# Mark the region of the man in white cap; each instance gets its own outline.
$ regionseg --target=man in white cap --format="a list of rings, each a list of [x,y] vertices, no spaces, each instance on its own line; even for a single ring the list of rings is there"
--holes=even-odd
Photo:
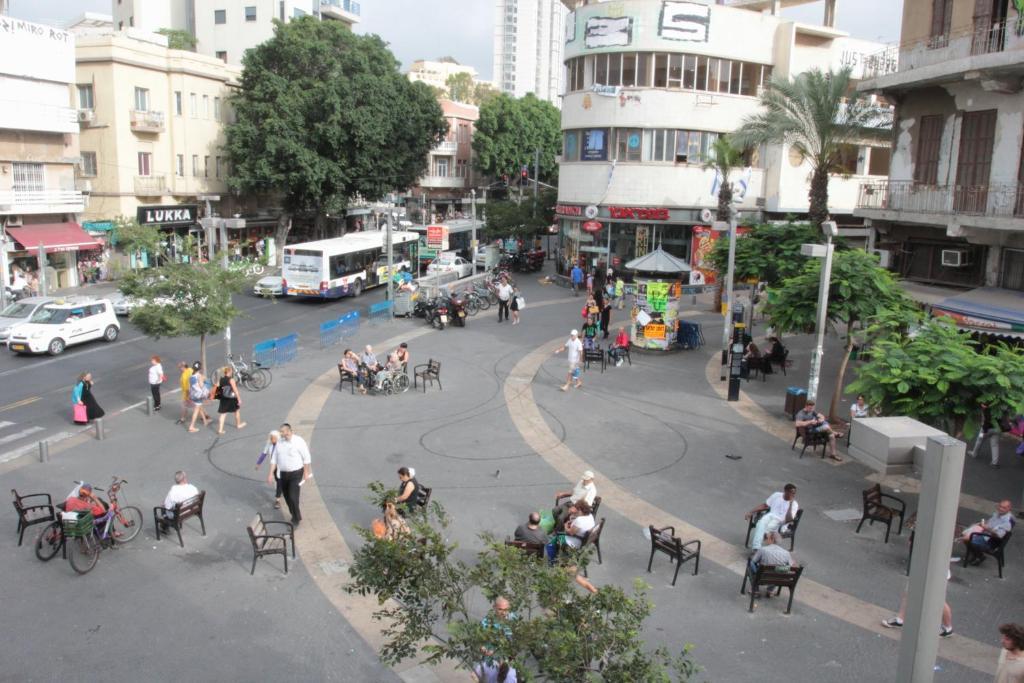
[[[578,339],[578,330],[574,329],[570,332],[570,337],[564,345],[555,350],[555,353],[559,353],[564,350],[567,350],[568,364],[567,382],[561,388],[562,392],[567,391],[575,379],[575,388],[582,388],[582,382],[580,378],[581,370],[580,362],[582,357],[583,349],[582,342]]]
[[[582,473],[581,478],[576,484],[572,491],[560,491],[556,493],[556,506],[551,512],[556,521],[556,529],[562,528],[566,519],[573,513],[577,502],[584,501],[592,507],[597,494],[596,487],[594,483],[594,472],[587,470]]]

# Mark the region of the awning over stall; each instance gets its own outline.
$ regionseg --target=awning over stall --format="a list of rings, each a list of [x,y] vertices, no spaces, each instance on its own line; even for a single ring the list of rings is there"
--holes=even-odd
[[[932,305],[932,313],[936,316],[946,315],[952,318],[958,326],[969,331],[1016,338],[1024,338],[1024,292],[995,288],[978,288],[943,300]]]

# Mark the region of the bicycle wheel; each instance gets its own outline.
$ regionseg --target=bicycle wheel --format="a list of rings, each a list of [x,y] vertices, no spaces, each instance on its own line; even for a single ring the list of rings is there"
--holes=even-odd
[[[100,551],[99,544],[94,541],[91,537],[77,537],[69,539],[67,547],[68,560],[75,572],[82,574],[86,574],[94,568],[97,562]]]
[[[492,304],[487,296],[482,296],[478,294],[476,299],[478,306],[480,310],[488,310]]]
[[[121,544],[126,543],[134,539],[142,529],[143,523],[143,518],[141,510],[135,506],[120,507],[112,522],[112,536],[115,543]]]
[[[251,372],[250,389],[256,392],[261,391],[269,386],[272,381],[272,375],[269,369],[263,368],[257,368]]]
[[[54,557],[60,549],[64,541],[62,523],[58,520],[48,525],[38,534],[35,545],[35,553],[38,559],[42,561],[48,561]]]
[[[408,375],[401,374],[396,377],[394,385],[396,393],[404,393],[409,389],[409,385],[410,381]]]
[[[465,308],[467,315],[471,316],[475,316],[479,311],[479,306],[476,300],[472,298],[466,298]]]

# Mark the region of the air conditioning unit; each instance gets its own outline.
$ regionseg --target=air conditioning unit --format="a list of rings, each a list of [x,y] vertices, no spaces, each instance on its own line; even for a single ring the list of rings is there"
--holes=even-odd
[[[77,112],[78,123],[91,124],[95,121],[95,114],[94,110],[90,109],[82,109]]]
[[[955,249],[951,250],[941,250],[941,266],[957,268],[966,267],[971,265],[970,252],[964,249]]]
[[[7,227],[18,227],[22,226],[22,215],[9,215],[6,222]]]
[[[891,264],[891,257],[892,259],[891,251],[886,249],[875,249],[871,252],[879,258],[879,265],[883,268],[889,268]]]

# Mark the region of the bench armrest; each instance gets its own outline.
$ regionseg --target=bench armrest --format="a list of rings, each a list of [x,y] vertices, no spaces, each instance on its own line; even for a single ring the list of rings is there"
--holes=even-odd
[[[154,514],[158,513],[159,512],[172,512],[173,510],[166,508],[162,506],[155,506],[153,509]]]
[[[900,512],[904,512],[906,505],[904,501],[894,496],[883,493],[879,495],[881,500],[888,499],[895,502],[899,507]]]
[[[49,493],[39,493],[35,494],[32,494],[21,496],[19,501],[17,501],[21,507],[27,509],[31,507],[41,507],[52,506],[52,499]],[[35,498],[40,498],[45,499],[45,503],[25,503],[28,501]]]
[[[429,364],[420,364],[414,366],[414,373],[419,373],[421,369],[427,369],[429,368]]]
[[[681,544],[681,548],[687,548],[695,544],[699,553],[702,546],[701,540],[697,539]]]
[[[258,540],[279,539],[283,541],[287,540],[287,536],[280,534],[266,534],[262,535],[255,535],[252,537],[254,540]]]
[[[672,536],[675,536],[675,531],[674,526],[667,526],[662,528],[657,528],[653,529],[659,534],[661,534],[668,530]]]
[[[271,521],[264,520],[263,524],[265,528],[271,525],[282,525],[288,528],[289,533],[294,533],[294,525],[290,522],[270,520]]]

